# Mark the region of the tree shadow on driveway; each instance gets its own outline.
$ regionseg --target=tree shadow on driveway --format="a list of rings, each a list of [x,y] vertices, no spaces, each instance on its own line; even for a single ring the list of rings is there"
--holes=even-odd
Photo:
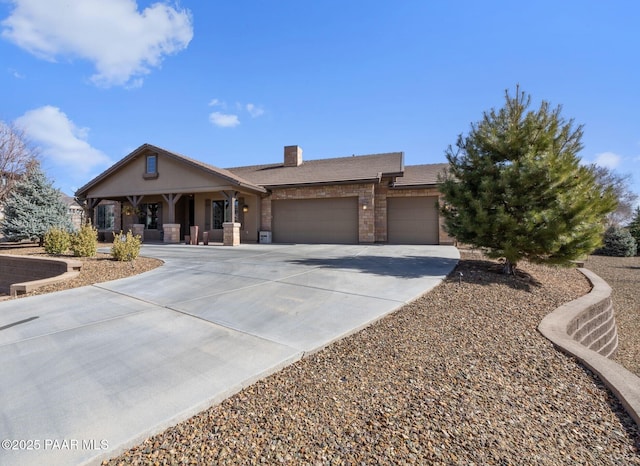
[[[355,270],[369,274],[409,279],[430,276],[441,276],[446,275],[459,263],[457,259],[441,257],[409,256],[388,256],[360,255],[358,256],[347,256],[335,258],[313,258],[290,260],[289,263],[319,268],[342,270]]]

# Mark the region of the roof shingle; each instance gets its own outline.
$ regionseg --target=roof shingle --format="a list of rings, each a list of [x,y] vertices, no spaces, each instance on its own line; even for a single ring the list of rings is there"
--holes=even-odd
[[[403,169],[403,153],[399,152],[305,161],[300,166],[286,167],[282,164],[272,164],[229,168],[228,171],[255,184],[267,187],[323,183],[336,183],[354,181],[374,180],[384,176],[401,176]]]
[[[436,164],[430,164],[406,166],[402,177],[398,177],[393,186],[399,188],[404,188],[428,185],[433,185],[438,184],[438,175],[443,174],[448,166],[448,163],[440,163]]]

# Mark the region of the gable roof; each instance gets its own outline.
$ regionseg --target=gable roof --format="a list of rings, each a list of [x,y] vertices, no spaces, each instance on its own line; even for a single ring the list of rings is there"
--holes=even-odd
[[[81,209],[82,207],[78,203],[75,198],[68,195],[64,193],[60,192],[60,198],[63,203],[69,208],[76,208]]]
[[[216,167],[180,154],[149,144],[143,144],[128,155],[113,165],[83,186],[76,191],[76,197],[81,197],[83,193],[96,185],[101,181],[107,178],[122,167],[141,154],[148,152],[161,154],[200,169],[207,173],[220,177],[227,180],[232,184],[256,192],[265,193],[266,189],[242,178],[234,174],[227,170]]]
[[[404,153],[396,152],[304,161],[300,166],[286,166],[282,163],[238,167],[223,169],[150,144],[143,144],[76,191],[76,197],[82,197],[92,188],[112,175],[137,157],[146,153],[156,153],[176,160],[223,179],[240,188],[257,193],[266,193],[271,188],[310,185],[344,183],[378,182],[384,177],[393,179],[392,188],[406,188],[437,184],[438,174],[444,172],[448,164],[444,163],[422,165],[404,166]]]
[[[377,180],[384,176],[402,176],[404,168],[402,151],[393,153],[387,153],[305,161],[300,166],[286,166],[282,163],[229,168],[230,172],[251,182],[268,188],[312,184],[321,184],[372,181]]]
[[[402,177],[397,178],[393,186],[396,188],[406,188],[438,184],[438,175],[443,174],[449,165],[446,163],[439,163],[437,164],[430,164],[406,166]]]

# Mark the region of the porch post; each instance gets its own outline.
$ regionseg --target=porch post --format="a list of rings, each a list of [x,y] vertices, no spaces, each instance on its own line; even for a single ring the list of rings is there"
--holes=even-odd
[[[181,197],[182,193],[173,194],[175,193],[171,193],[167,194],[162,194],[163,198],[167,202],[168,206],[168,217],[169,223],[175,223],[175,206],[178,201]]]
[[[145,225],[138,223],[132,223],[129,229],[134,236],[139,236],[144,241],[144,229]],[[134,212],[138,210],[138,206],[145,195],[133,195],[131,196],[126,196],[128,200],[134,208]]]
[[[135,210],[138,206],[141,201],[144,197],[144,195],[136,196],[138,195],[135,195],[131,196],[126,196],[129,201]]]
[[[95,226],[94,210],[97,205],[101,202],[102,198],[88,198],[84,204],[82,205],[85,210],[86,220],[88,220],[90,224]]]
[[[229,203],[230,209],[230,219],[224,219],[226,220],[223,224],[223,245],[228,246],[236,246],[240,244],[240,228],[241,224],[235,222],[236,214],[235,203],[238,192],[234,191],[231,192],[221,191]]]
[[[162,194],[162,195],[168,206],[168,218],[169,222],[163,224],[163,239],[165,243],[179,243],[180,239],[180,224],[175,222],[175,205],[181,197],[182,193],[171,193],[167,194]]]

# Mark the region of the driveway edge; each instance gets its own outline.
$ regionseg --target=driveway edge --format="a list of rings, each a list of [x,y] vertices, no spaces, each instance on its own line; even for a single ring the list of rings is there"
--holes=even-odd
[[[592,290],[587,294],[575,300],[561,306],[545,317],[538,326],[540,333],[548,339],[562,351],[576,358],[581,363],[597,375],[618,399],[640,428],[640,378],[616,362],[584,346],[569,335],[568,328],[577,318],[591,309],[610,299],[611,289],[605,281],[590,270],[579,268],[578,270],[592,283]]]
[[[291,355],[283,359],[274,365],[270,366],[259,372],[226,389],[216,393],[209,398],[180,412],[175,415],[140,432],[136,436],[118,444],[90,458],[83,460],[79,466],[98,466],[103,464],[103,462],[120,455],[130,449],[146,441],[147,439],[159,434],[219,404],[257,382],[295,363],[304,357],[304,352],[300,351],[294,351]]]

